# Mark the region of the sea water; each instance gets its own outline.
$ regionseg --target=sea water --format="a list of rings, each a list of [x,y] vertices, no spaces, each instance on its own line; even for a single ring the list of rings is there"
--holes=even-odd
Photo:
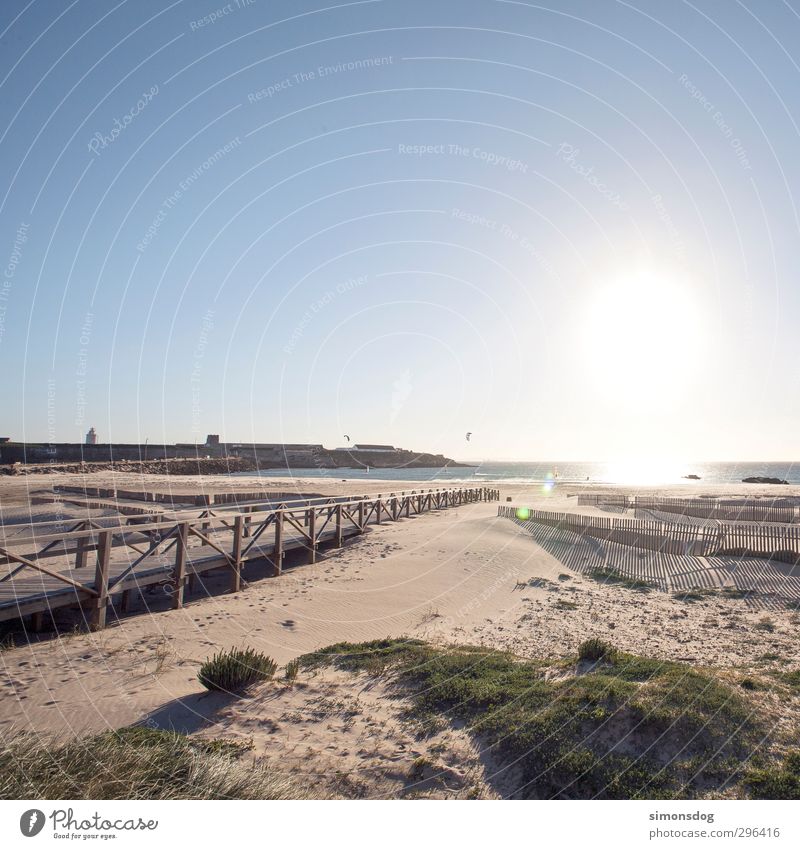
[[[409,481],[466,483],[476,485],[498,482],[510,484],[544,483],[550,480],[567,483],[606,483],[656,485],[693,483],[684,476],[692,474],[701,477],[699,484],[726,484],[739,483],[743,478],[756,476],[775,477],[793,484],[800,484],[800,461],[776,461],[659,463],[631,462],[627,463],[538,461],[516,462],[486,461],[472,466],[436,469],[428,468],[382,468],[367,470],[363,468],[311,469],[273,469],[239,474],[238,476],[260,475],[267,477],[285,477],[289,474],[300,478],[397,480]]]

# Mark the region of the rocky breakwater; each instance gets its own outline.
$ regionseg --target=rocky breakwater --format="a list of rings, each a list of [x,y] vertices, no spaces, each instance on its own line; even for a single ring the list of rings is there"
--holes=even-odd
[[[18,463],[0,466],[0,474],[11,475],[23,475],[65,473],[85,474],[95,472],[112,471],[142,474],[175,475],[209,475],[253,471],[259,468],[255,459],[238,457],[160,459],[141,461],[123,459],[111,462],[93,462],[26,464]]]
[[[788,481],[775,477],[753,476],[755,477],[748,477],[742,480],[743,483],[788,485]]]

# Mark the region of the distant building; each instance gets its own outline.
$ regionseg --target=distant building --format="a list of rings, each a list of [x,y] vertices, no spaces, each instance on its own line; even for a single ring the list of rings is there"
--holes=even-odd
[[[218,434],[208,434],[206,440],[206,446],[213,446],[218,447],[220,443],[220,438]]]
[[[368,451],[375,451],[394,452],[398,450],[393,445],[373,444],[355,444],[351,450]]]
[[[85,442],[86,445],[97,445],[97,435],[94,427],[91,427],[86,435]]]

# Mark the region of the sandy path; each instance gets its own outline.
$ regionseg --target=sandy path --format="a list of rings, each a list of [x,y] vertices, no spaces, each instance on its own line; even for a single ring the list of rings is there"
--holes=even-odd
[[[44,642],[0,653],[5,674],[0,710],[0,729],[15,724],[40,730],[56,729],[73,732],[127,724],[173,700],[201,692],[195,677],[198,664],[217,648],[248,644],[268,653],[281,663],[296,655],[341,640],[361,640],[415,632],[435,614],[468,624],[514,600],[510,594],[518,576],[531,570],[524,564],[546,556],[496,519],[494,504],[476,504],[435,515],[430,514],[373,529],[367,536],[317,564],[288,570],[282,577],[255,582],[241,594],[219,596],[192,603],[182,610],[134,617],[95,635],[78,635]]]

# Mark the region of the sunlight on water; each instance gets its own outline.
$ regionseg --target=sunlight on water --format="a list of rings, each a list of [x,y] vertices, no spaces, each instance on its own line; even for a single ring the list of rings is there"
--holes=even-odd
[[[286,469],[272,469],[255,472],[234,473],[234,476],[294,477],[298,479],[325,478],[365,481],[365,492],[373,488],[382,480],[414,481],[433,486],[445,484],[489,484],[496,481],[511,484],[535,484],[540,486],[543,494],[557,491],[562,484],[584,483],[588,485],[613,483],[617,484],[650,486],[693,483],[686,475],[694,474],[705,484],[724,484],[739,483],[746,476],[770,476],[786,479],[791,483],[800,484],[800,463],[788,461],[708,462],[699,461],[685,462],[673,459],[628,458],[605,462],[591,461],[488,461],[472,466],[453,467],[444,469],[416,468],[374,469],[368,473],[363,469],[296,469],[288,473]]]
[[[667,460],[642,458],[609,463],[604,476],[607,480],[622,484],[635,485],[653,485],[679,481],[689,466],[687,463]]]

